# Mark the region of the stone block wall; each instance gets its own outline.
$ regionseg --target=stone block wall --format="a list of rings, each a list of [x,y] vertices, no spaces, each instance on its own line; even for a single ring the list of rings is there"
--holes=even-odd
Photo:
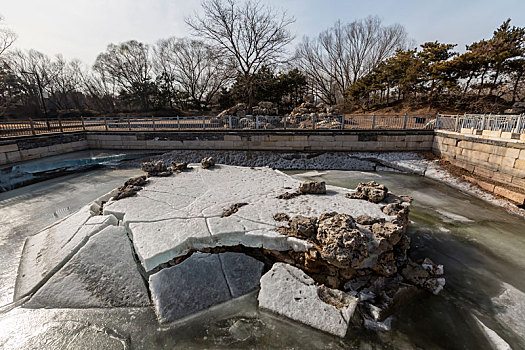
[[[508,198],[508,190],[498,184],[504,184],[506,188],[513,187],[525,191],[525,140],[488,137],[484,135],[463,134],[454,132],[442,131],[436,131],[434,139],[433,148],[434,153],[449,161],[454,165],[464,169],[469,172],[496,183],[483,184],[483,187],[491,187],[490,191],[501,195]],[[525,196],[517,196],[514,201],[518,202],[523,202]]]
[[[432,150],[433,130],[403,131],[296,131],[253,131],[232,132],[220,131],[145,132],[79,132],[32,136],[24,136],[0,140],[0,165],[10,164],[22,161],[41,158],[80,150],[91,149],[135,150],[167,151],[172,150],[255,150],[278,151],[369,151],[373,152],[390,151],[428,151]]]
[[[70,133],[68,134],[44,135],[20,137],[0,140],[0,165],[5,165],[27,160],[36,159],[77,151],[84,150],[89,148],[87,138],[84,133]]]
[[[193,150],[197,149],[220,150],[314,151],[431,151],[433,139],[433,130],[424,130],[422,131],[312,131],[250,131],[228,132],[211,131],[207,132],[163,132],[109,133],[91,132],[87,133],[87,137],[90,148],[112,149],[177,150]]]

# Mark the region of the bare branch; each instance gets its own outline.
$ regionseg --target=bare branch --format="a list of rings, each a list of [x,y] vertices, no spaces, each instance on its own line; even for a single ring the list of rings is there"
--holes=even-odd
[[[383,26],[379,18],[375,17],[369,17],[344,25],[337,21],[333,27],[323,32],[316,38],[312,39],[305,37],[296,50],[295,59],[296,63],[314,85],[314,89],[323,101],[332,104],[342,102],[344,91],[361,77],[372,71],[381,61],[395,53],[396,49],[405,47],[407,40],[406,30],[400,25]]]
[[[294,37],[287,28],[295,21],[294,17],[289,17],[286,11],[278,11],[257,1],[248,0],[243,3],[233,0],[202,0],[202,5],[204,12],[203,17],[195,15],[185,20],[194,33],[214,46],[219,54],[229,60],[236,62],[239,73],[245,76],[248,84],[253,85],[253,81],[250,77],[263,66],[269,66],[281,61],[287,45],[291,43]],[[253,101],[252,86],[249,90],[249,98],[248,109],[251,109]]]

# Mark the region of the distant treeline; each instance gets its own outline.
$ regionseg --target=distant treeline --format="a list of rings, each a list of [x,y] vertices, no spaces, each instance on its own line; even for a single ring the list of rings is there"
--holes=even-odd
[[[427,42],[418,49],[399,50],[391,57],[387,58],[346,90],[347,103],[365,109],[388,105],[400,100],[421,101],[431,104],[439,104],[444,101],[463,105],[470,110],[481,109],[490,101],[497,103],[513,102],[524,98],[525,48],[525,28],[511,26],[509,18],[496,30],[490,39],[472,43],[466,47],[466,51],[462,54],[453,51],[456,45],[436,42]]]
[[[435,104],[446,102],[465,109],[503,107],[524,98],[525,28],[510,26],[510,20],[505,21],[494,33],[492,38],[471,44],[463,55],[453,51],[456,45],[434,42],[425,43],[418,49],[414,49],[404,27],[398,24],[385,25],[375,16],[345,24],[340,22],[313,38],[305,37],[292,51],[290,46],[295,36],[288,30],[295,19],[283,11],[249,0],[204,0],[202,16],[187,17],[186,22],[195,38],[167,38],[150,45],[133,40],[108,46],[106,50],[98,55],[93,66],[88,66],[78,60],[66,60],[60,55],[51,57],[34,50],[23,51],[14,48],[15,34],[0,23],[0,116],[17,116],[32,117],[61,114],[68,116],[120,113],[198,113],[222,110],[241,102],[246,104],[249,112],[259,101],[273,102],[284,114],[305,101],[344,105],[349,110],[365,110],[394,105],[401,102]]]

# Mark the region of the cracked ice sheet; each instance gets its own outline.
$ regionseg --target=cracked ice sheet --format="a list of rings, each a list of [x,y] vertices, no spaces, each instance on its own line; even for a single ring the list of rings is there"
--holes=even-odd
[[[75,308],[108,307],[140,307],[150,305],[147,291],[136,265],[126,232],[124,227],[108,226],[95,235],[55,274],[46,282],[24,306],[32,308]]]
[[[191,250],[205,248],[210,246],[212,238],[207,227],[205,218],[193,218],[191,219],[172,219],[153,222],[129,223],[129,229],[131,232],[135,250],[141,261],[146,271],[150,271],[157,266],[170,260],[175,257],[187,254]]]
[[[85,206],[75,213],[58,223],[26,239],[19,267],[17,279],[15,287],[15,294],[14,299],[16,300],[35,291],[43,283],[69,260],[86,242],[88,238],[101,230],[107,226],[117,224],[116,218],[112,216],[106,216],[102,222],[97,224],[91,224],[90,220],[91,216],[89,206]]]
[[[327,186],[328,193],[324,195],[305,195],[286,200],[276,198],[280,193],[296,191],[301,182],[281,172],[266,168],[249,168],[219,165],[211,170],[205,170],[198,167],[190,171],[163,178],[152,178],[149,184],[135,196],[106,204],[104,214],[113,214],[122,219],[133,237],[135,249],[147,271],[178,256],[184,255],[190,251],[208,247],[242,245],[255,248],[262,247],[267,249],[305,251],[311,245],[305,241],[281,235],[275,231],[285,223],[276,222],[272,217],[277,213],[286,213],[291,217],[297,215],[318,216],[327,211],[334,211],[348,214],[354,217],[365,215],[384,218],[388,220],[392,218],[382,213],[380,205],[364,201],[345,198],[346,194],[353,191],[333,186]],[[231,216],[222,218],[221,213],[233,204],[242,202],[248,203]]]

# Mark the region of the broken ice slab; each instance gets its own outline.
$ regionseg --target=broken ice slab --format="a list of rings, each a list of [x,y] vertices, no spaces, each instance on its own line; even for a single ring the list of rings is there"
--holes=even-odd
[[[326,332],[342,337],[346,335],[350,321],[359,300],[341,291],[317,285],[314,280],[298,268],[282,263],[275,263],[271,269],[261,279],[261,287],[258,298],[260,307]]]
[[[163,269],[149,277],[151,295],[157,316],[160,323],[166,323],[178,320],[245,294],[257,288],[263,267],[263,263],[242,253],[232,253],[210,254],[197,252],[181,263],[172,267]]]
[[[344,198],[351,190],[326,185],[327,194],[308,194],[285,200],[275,198],[287,188],[298,188],[301,182],[281,172],[266,168],[248,168],[218,165],[211,171],[196,167],[191,171],[161,178],[151,178],[148,184],[136,196],[108,202],[104,207],[104,214],[112,214],[123,221],[133,239],[135,249],[146,271],[151,271],[160,265],[194,250],[223,246],[242,245],[246,247],[284,251],[289,250],[304,251],[311,247],[310,243],[298,238],[291,238],[278,233],[277,229],[286,223],[274,221],[273,216],[277,213],[285,213],[291,217],[298,215],[318,216],[327,211],[335,211],[357,217],[363,215],[393,220],[381,211],[381,205],[364,201]],[[236,203],[247,203],[230,216],[222,217],[222,212]]]
[[[92,225],[87,223],[91,216],[89,206],[85,206],[77,212],[36,234],[27,238],[23,250],[15,286],[14,297],[15,301],[25,296],[34,292],[41,286],[73,256],[87,241],[93,235],[109,225],[117,225],[118,221],[113,215],[105,216],[101,223]]]
[[[105,307],[138,307],[151,305],[145,283],[140,274],[133,256],[131,246],[124,227],[110,226],[105,228],[89,239],[88,243],[84,246],[57,272],[39,289],[25,306],[32,308],[42,307],[49,308],[82,308]],[[101,225],[103,216],[95,217]]]

